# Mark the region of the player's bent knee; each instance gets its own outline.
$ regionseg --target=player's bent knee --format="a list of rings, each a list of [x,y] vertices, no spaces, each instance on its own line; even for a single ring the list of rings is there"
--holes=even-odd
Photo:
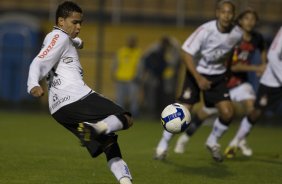
[[[221,121],[223,121],[227,124],[229,124],[232,120],[234,116],[234,110],[232,109],[227,109],[229,108],[225,109],[221,114],[220,117]]]
[[[128,127],[128,128],[132,126],[133,124],[133,118],[131,116],[127,115],[125,115],[126,119],[127,119]]]
[[[122,122],[123,126],[124,131],[126,129],[127,129],[133,125],[133,119],[130,114],[126,114],[126,113],[124,114],[120,114],[116,115],[118,119]]]

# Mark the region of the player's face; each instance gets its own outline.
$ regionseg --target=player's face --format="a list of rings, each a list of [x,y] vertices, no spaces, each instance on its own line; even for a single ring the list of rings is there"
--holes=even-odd
[[[227,3],[222,4],[218,9],[217,8],[216,14],[220,28],[224,30],[228,29],[232,24],[234,19],[234,10],[231,4]]]
[[[254,28],[256,24],[256,16],[252,13],[248,13],[246,14],[242,17],[243,18],[239,20],[239,22],[243,29],[247,32],[251,32]]]
[[[61,28],[68,33],[71,38],[73,38],[77,37],[79,33],[81,28],[82,18],[83,17],[81,13],[77,12],[72,12],[68,17],[64,19],[65,18],[59,18],[59,27]]]

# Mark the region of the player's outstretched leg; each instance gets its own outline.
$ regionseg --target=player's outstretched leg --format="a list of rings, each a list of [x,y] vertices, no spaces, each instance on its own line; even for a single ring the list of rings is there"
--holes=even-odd
[[[250,131],[251,131],[252,125],[247,117],[244,117],[242,121],[241,122],[240,128],[238,130],[235,136],[229,144],[227,148],[225,150],[225,156],[228,158],[233,158],[236,156],[236,152],[238,148],[242,151],[243,155],[247,156],[251,156],[252,155],[252,151],[251,148],[249,148],[246,142],[246,138]]]
[[[158,160],[162,160],[166,158],[167,154],[168,146],[170,140],[172,139],[173,135],[174,134],[167,132],[169,131],[164,130],[162,136],[161,140],[160,140],[156,149],[156,150],[155,154],[154,159]]]

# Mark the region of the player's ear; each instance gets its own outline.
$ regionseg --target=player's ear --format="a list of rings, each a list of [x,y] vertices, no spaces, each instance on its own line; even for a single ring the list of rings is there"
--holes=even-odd
[[[64,25],[64,20],[66,20],[62,17],[59,17],[58,20],[58,26],[61,27]]]

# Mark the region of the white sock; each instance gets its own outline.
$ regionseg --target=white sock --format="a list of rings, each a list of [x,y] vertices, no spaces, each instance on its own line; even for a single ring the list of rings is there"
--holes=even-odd
[[[247,117],[244,117],[241,122],[240,126],[235,136],[231,142],[230,142],[229,146],[238,146],[239,142],[242,140],[247,136],[251,129],[252,128],[252,124],[249,122]]]
[[[218,144],[218,140],[228,128],[229,127],[223,124],[219,121],[219,118],[217,118],[214,123],[212,132],[210,134],[207,140],[206,144],[210,146],[212,146]]]
[[[167,150],[169,141],[170,141],[173,135],[173,134],[165,130],[164,129],[162,137],[157,147],[157,149],[166,150]]]
[[[93,124],[93,126],[98,132],[99,133],[103,132],[103,133],[107,134],[118,131],[119,130],[123,129],[123,125],[121,121],[114,115],[111,115],[109,116],[101,121],[100,121],[95,124]]]
[[[132,184],[131,180],[129,179],[131,178],[125,177],[124,177],[120,179],[120,184]]]
[[[108,161],[108,166],[118,181],[123,184],[130,184],[132,183],[128,183],[128,180],[132,180],[132,177],[130,173],[129,169],[127,165],[121,158],[117,157],[115,157]],[[123,182],[127,182],[127,183],[122,183]],[[125,178],[126,179],[123,179],[121,178]]]
[[[177,143],[186,144],[189,140],[190,137],[185,133],[184,133],[178,138]]]

